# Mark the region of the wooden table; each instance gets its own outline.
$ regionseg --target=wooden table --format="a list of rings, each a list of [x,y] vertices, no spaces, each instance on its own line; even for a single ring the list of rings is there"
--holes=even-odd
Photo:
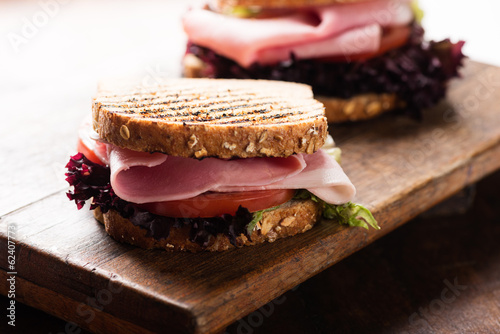
[[[387,116],[372,122],[333,127],[333,133],[344,153],[343,166],[358,189],[357,200],[371,208],[382,227],[380,231],[341,227],[331,222],[323,222],[305,234],[273,243],[221,253],[186,254],[144,250],[120,244],[109,238],[89,212],[77,211],[65,197],[66,187],[58,180],[52,184],[47,181],[56,176],[62,178],[62,168],[76,137],[75,129],[82,116],[79,112],[62,114],[63,110],[47,110],[41,123],[25,127],[23,132],[14,131],[16,119],[6,122],[6,142],[25,143],[23,151],[4,148],[2,152],[10,163],[2,165],[2,175],[10,175],[3,183],[0,243],[5,250],[9,231],[13,228],[16,247],[16,300],[97,332],[156,332],[168,329],[174,332],[214,332],[222,330],[235,321],[262,307],[260,314],[282,302],[284,293],[388,233],[468,185],[474,183],[500,167],[500,128],[498,109],[500,102],[500,69],[470,61],[464,71],[464,79],[453,82],[447,101],[425,114],[424,121],[419,123],[402,117],[394,118]],[[345,285],[358,287],[362,296],[369,299],[382,292],[376,283],[382,281],[356,265],[349,274],[331,282],[335,285],[345,277]],[[2,294],[7,295],[9,271],[7,260],[4,256],[0,262]],[[425,296],[406,301],[398,315],[407,314],[404,308],[417,310]],[[438,274],[439,282],[435,282],[438,293],[456,278]],[[357,312],[378,314],[376,308],[365,309],[365,303],[358,300]],[[411,271],[413,260],[406,258],[410,266],[403,272],[416,278],[420,277],[419,271]],[[39,110],[25,110],[24,117],[38,117]],[[349,295],[342,295],[340,299],[334,298],[330,302],[340,306]],[[404,251],[396,241],[392,252],[399,254]],[[261,319],[255,314],[248,321],[258,325]],[[409,320],[423,324],[418,313]],[[416,243],[426,243],[424,238],[410,241]],[[418,289],[418,285],[410,285],[405,289]],[[231,329],[238,331],[236,324]]]
[[[441,211],[420,216],[390,234],[282,295],[261,309],[227,327],[227,333],[252,333],[256,334],[273,333],[419,333],[491,333],[500,330],[500,247],[500,220],[498,212],[500,194],[497,189],[500,182],[500,171],[467,190],[471,195],[475,193],[473,205],[467,206],[469,196],[454,197],[454,203],[465,203],[463,212],[448,213]],[[64,333],[68,328],[66,322],[23,304],[18,304],[18,314],[17,333]],[[454,292],[445,292],[443,300],[441,295],[450,283],[454,284],[456,279],[460,288]],[[7,324],[3,320],[0,324],[0,332],[9,333]],[[0,297],[3,306],[8,304],[7,297]]]

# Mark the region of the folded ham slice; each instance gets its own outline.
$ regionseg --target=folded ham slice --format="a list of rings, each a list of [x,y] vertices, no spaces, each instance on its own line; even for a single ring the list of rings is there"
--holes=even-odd
[[[127,150],[108,144],[108,159],[111,172],[111,185],[117,195],[127,201],[140,204],[144,203],[180,200],[194,197],[208,191],[225,192],[245,191],[275,189],[307,189],[325,201],[332,204],[342,204],[351,201],[355,195],[355,188],[336,161],[324,151],[320,150],[313,154],[304,154],[291,156],[287,158],[258,158],[225,160],[213,158],[208,158],[201,160],[169,156],[159,153],[152,154]]]
[[[256,57],[259,63],[264,64],[270,64],[279,62],[290,58],[290,54],[293,53],[296,59],[303,59],[316,58],[340,55],[345,55],[347,57],[352,54],[371,53],[379,50],[382,36],[382,28],[377,24],[373,24],[366,26],[352,29],[338,35],[329,38],[314,42],[297,45],[291,45],[273,48],[264,49],[257,52]]]
[[[224,15],[200,8],[193,8],[184,15],[183,20],[184,29],[191,42],[211,49],[220,55],[230,58],[246,68],[255,62],[266,64],[289,59],[292,51],[298,59],[376,52],[380,44],[381,34],[372,33],[374,24],[380,32],[382,27],[408,25],[414,17],[408,0],[374,0],[356,3],[307,8],[280,17],[257,19],[245,19]]]

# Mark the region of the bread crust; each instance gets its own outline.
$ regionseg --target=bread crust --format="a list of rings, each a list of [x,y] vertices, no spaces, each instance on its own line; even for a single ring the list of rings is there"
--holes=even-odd
[[[384,113],[394,110],[398,108],[404,107],[404,102],[399,99],[396,94],[390,93],[369,93],[356,95],[350,98],[343,98],[324,96],[315,96],[316,99],[324,105],[325,113],[328,123],[341,123],[368,120],[379,116]],[[183,60],[183,76],[191,78],[198,78],[203,77],[206,64],[199,58],[192,54],[186,54]]]
[[[106,232],[117,241],[127,243],[147,249],[163,249],[171,251],[187,251],[191,252],[212,251],[223,251],[238,247],[249,246],[266,242],[273,242],[278,239],[287,237],[302,233],[312,228],[315,223],[321,218],[321,205],[311,200],[291,200],[274,210],[263,213],[263,218],[256,226],[249,239],[242,235],[236,238],[236,246],[232,245],[227,236],[220,234],[210,239],[208,246],[204,249],[201,245],[189,241],[189,226],[171,229],[168,238],[159,240],[146,236],[147,230],[132,224],[129,220],[124,218],[115,209],[103,214],[98,209],[93,211],[96,219],[105,225]]]
[[[386,93],[379,94],[373,93],[367,94],[360,94],[347,99],[332,97],[320,96],[316,96],[316,99],[323,103],[325,107],[325,113],[329,123],[341,123],[368,120],[379,116],[384,113],[391,111],[404,106],[404,103],[397,98],[396,94]]]
[[[323,104],[313,99],[312,89],[308,85],[264,80],[212,79],[184,79],[169,80],[157,86],[150,87],[132,88],[116,91],[105,89],[100,90],[93,104],[93,126],[101,139],[117,146],[137,151],[152,152],[160,152],[171,155],[194,158],[215,157],[221,158],[284,157],[300,153],[314,153],[323,145],[326,139],[328,126]]]

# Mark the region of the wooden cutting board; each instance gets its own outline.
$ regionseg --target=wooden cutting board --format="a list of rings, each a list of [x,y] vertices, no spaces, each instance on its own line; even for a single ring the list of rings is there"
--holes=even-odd
[[[21,152],[1,146],[1,155],[8,163],[1,164],[2,184],[0,215],[0,243],[5,255],[9,237],[15,244],[15,265],[10,269],[6,256],[1,256],[0,289],[7,296],[9,271],[16,277],[15,291],[17,300],[69,321],[91,331],[102,333],[134,333],[157,332],[206,333],[222,331],[229,324],[262,306],[302,282],[374,241],[468,185],[500,168],[500,68],[469,61],[463,72],[463,79],[452,83],[447,100],[432,110],[426,111],[422,122],[389,115],[367,123],[332,126],[331,132],[343,151],[343,167],[359,191],[356,200],[370,208],[382,227],[380,231],[341,227],[332,221],[324,221],[303,235],[266,244],[220,253],[170,253],[163,251],[148,251],[120,244],[111,239],[88,211],[77,211],[73,203],[66,199],[63,167],[75,145],[77,124],[90,105],[82,105],[78,112],[63,112],[56,102],[40,119],[40,110],[20,110],[29,121],[20,132],[15,129],[20,119],[13,117],[0,126],[6,141],[26,149]]]

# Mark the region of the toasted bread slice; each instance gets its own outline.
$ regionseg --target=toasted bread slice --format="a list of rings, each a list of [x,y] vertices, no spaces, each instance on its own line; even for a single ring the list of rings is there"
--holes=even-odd
[[[94,210],[95,218],[105,225],[106,232],[118,241],[138,246],[147,249],[159,248],[168,250],[197,252],[204,251],[223,251],[236,247],[230,243],[228,236],[220,234],[210,239],[208,246],[204,249],[200,244],[189,241],[189,233],[190,227],[186,225],[180,228],[171,228],[169,236],[165,239],[157,239],[147,236],[147,230],[134,225],[127,219],[122,217],[117,211],[111,210],[104,214],[98,210]],[[237,247],[259,244],[265,242],[272,242],[278,239],[302,233],[312,228],[321,216],[321,205],[311,200],[292,200],[271,211],[263,213],[263,218],[256,226],[249,239],[243,235],[237,237],[236,242]]]
[[[373,93],[369,94],[360,94],[347,99],[327,96],[316,96],[315,98],[323,104],[325,108],[325,114],[329,123],[341,123],[353,121],[359,121],[368,120],[376,117],[383,113],[399,108],[403,107],[403,102],[399,100],[395,94],[380,94]],[[198,78],[203,77],[206,64],[199,58],[192,54],[187,54],[183,59],[183,75],[188,78]]]
[[[285,157],[299,153],[313,153],[324,144],[327,134],[327,124],[323,105],[314,99],[311,88],[306,85],[294,83],[260,80],[216,79],[191,79],[184,78],[163,80],[160,84],[151,86],[131,85],[114,88],[102,86],[93,102],[93,128],[103,140],[123,148],[147,152],[160,152],[171,155],[196,158],[213,157],[223,158],[276,157]]]

